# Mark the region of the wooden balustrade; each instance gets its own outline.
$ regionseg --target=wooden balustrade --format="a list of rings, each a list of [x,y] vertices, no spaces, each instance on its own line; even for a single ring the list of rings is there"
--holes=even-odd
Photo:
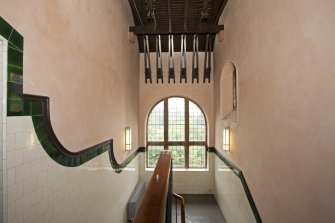
[[[171,222],[171,214],[171,210],[172,184],[172,169],[171,156],[170,152],[165,150],[161,152],[159,159],[150,181],[145,192],[142,202],[133,222],[138,223],[160,223]]]

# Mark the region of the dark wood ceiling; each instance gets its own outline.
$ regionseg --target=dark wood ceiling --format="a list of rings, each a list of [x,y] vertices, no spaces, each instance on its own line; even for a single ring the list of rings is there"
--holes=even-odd
[[[167,33],[172,30],[188,30],[195,27],[202,27],[207,28],[212,24],[218,25],[218,22],[223,10],[226,5],[228,0],[184,0],[186,1],[178,0],[128,0],[132,9],[135,25],[137,27],[143,27],[150,28],[159,27],[160,30],[167,30]],[[174,52],[180,52],[181,48],[181,37],[180,33],[174,34]],[[150,52],[156,52],[156,36],[152,32],[149,36],[149,46]],[[199,36],[199,51],[201,52],[205,51],[206,41],[206,34],[201,33]],[[193,34],[188,34],[187,35],[186,48],[188,52],[193,51]],[[165,35],[161,35],[162,47],[162,52],[168,52],[168,34]],[[143,53],[143,36],[138,34],[139,51]],[[215,35],[211,34],[212,41],[211,42],[211,49],[213,48]],[[191,32],[184,32],[187,33],[193,33]]]

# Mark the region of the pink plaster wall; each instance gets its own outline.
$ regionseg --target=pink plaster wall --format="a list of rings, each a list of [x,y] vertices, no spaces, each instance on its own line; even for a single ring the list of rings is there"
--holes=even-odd
[[[139,62],[138,48],[137,44],[128,44],[127,39],[128,25],[134,25],[131,12],[128,2],[123,0],[101,0],[97,1],[83,0],[23,1],[1,0],[0,15],[24,36],[24,93],[49,96],[51,101],[51,120],[56,134],[65,147],[73,151],[77,151],[101,142],[110,138],[114,138],[114,148],[119,158],[125,157],[124,150],[124,126],[130,126],[133,130],[133,148],[137,147],[137,138],[139,98],[138,73]]]
[[[230,153],[224,153],[242,169],[261,216],[264,222],[335,222],[335,198],[334,194],[335,182],[335,117],[335,65],[334,61],[335,55],[334,2],[329,0],[315,1],[264,0],[244,1],[229,1],[221,20],[225,25],[225,42],[215,44],[215,83],[219,83],[222,69],[225,64],[232,61],[238,70],[239,123],[232,128],[233,145]],[[222,121],[220,115],[220,84],[215,84],[215,113],[216,131],[215,144],[216,148],[222,148]]]

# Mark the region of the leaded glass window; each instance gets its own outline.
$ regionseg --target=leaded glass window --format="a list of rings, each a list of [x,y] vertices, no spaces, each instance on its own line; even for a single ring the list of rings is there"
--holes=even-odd
[[[147,127],[147,148],[146,163],[147,167],[155,167],[160,153],[163,149],[171,151],[173,166],[175,168],[205,168],[207,165],[207,160],[206,143],[207,133],[206,120],[204,114],[198,105],[188,99],[180,97],[172,97],[160,101],[151,111],[148,118]]]

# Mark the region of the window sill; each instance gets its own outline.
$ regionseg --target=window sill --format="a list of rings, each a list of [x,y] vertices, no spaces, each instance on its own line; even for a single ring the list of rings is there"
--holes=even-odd
[[[194,168],[190,169],[182,168],[175,168],[174,167],[173,172],[209,172],[209,169],[207,168]],[[145,171],[148,172],[153,172],[155,168],[145,168]]]

